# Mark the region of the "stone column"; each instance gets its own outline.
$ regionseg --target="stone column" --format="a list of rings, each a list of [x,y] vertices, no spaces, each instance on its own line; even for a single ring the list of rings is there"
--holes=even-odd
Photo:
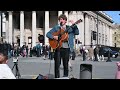
[[[67,23],[66,23],[67,25],[69,20],[68,15],[68,11],[65,11],[64,14],[66,15],[67,19]]]
[[[62,13],[63,15],[63,11],[58,11],[58,18]],[[58,22],[59,24],[59,21]]]
[[[36,11],[32,11],[32,47],[36,46],[36,35],[37,37],[36,30]]]
[[[100,30],[99,28],[100,32],[100,43],[102,46],[102,41],[101,43],[102,39],[102,24],[100,20]]]
[[[82,39],[80,38],[81,36],[81,34],[80,34],[82,30],[81,27],[82,29],[81,25],[81,22],[77,24],[77,26],[79,30],[79,35],[76,35],[76,39],[78,40]],[[76,14],[76,19],[77,17],[76,21],[73,22],[75,22],[80,19],[81,19],[81,12],[79,10]],[[76,48],[78,52],[79,50],[79,45],[77,41]]]
[[[13,37],[12,39],[13,31],[13,26],[12,28],[13,20],[12,22],[13,18],[12,12],[13,13],[12,11],[9,11],[9,43],[12,44],[13,39],[12,41]]]
[[[80,42],[81,40],[83,46],[84,43],[84,14],[85,13],[81,12],[81,18],[83,21],[82,23],[80,23],[81,28],[79,32],[80,32]]]
[[[101,43],[103,46],[103,22],[101,22]]]
[[[24,44],[24,33],[25,35],[24,28],[24,11],[20,11],[20,46],[22,47]]]
[[[75,23],[77,20],[77,16],[76,11],[71,11],[69,15],[69,20],[73,20]],[[76,49],[76,45],[74,40],[74,45],[75,47],[74,48]],[[74,39],[78,39],[77,38],[76,34]],[[70,23],[69,21],[69,25],[72,25],[71,21]]]
[[[2,24],[3,22],[3,26],[2,29],[3,27],[3,32],[5,32],[5,26],[6,20],[4,12],[2,16],[3,16],[3,20]]]
[[[46,43],[48,45],[49,44],[48,39],[46,36],[46,35],[49,30],[49,11],[45,11],[45,36],[44,34],[45,41],[44,41],[46,46]]]
[[[1,11],[0,14],[0,38],[1,36],[1,32],[2,34],[1,29]]]
[[[110,36],[109,40],[110,44],[109,46],[112,46],[112,32],[113,30],[112,29],[114,28],[110,27],[109,27],[109,31],[110,33],[109,38]]]
[[[107,32],[106,23],[105,24],[104,35],[104,40],[105,44],[104,42],[105,46],[107,44],[106,40],[106,36]]]
[[[59,17],[62,13],[63,15],[63,11],[58,11],[58,15]]]
[[[89,21],[87,13],[85,16],[85,45],[89,45],[90,44],[89,33],[90,35],[89,28]]]
[[[106,23],[106,32],[107,38],[106,36],[107,40],[106,45],[109,46],[108,41],[109,41],[108,36],[109,38],[109,34],[108,25]]]
[[[103,45],[105,45],[105,23],[103,23],[103,32],[104,36],[103,34],[104,40],[103,41]]]
[[[95,31],[96,31],[96,29],[95,25],[96,27],[95,18],[93,15],[93,21],[91,22],[93,25],[93,30],[91,31]],[[92,37],[92,44],[95,45],[96,43],[94,39],[93,41],[93,36]],[[92,32],[92,36],[93,34],[93,32]]]
[[[5,26],[6,34],[6,38],[5,36],[6,40],[7,44],[9,41],[9,34],[8,36],[9,32],[8,25],[8,21],[6,20]]]
[[[109,35],[108,38],[108,45],[111,46],[110,39],[110,26],[108,26],[108,31]]]

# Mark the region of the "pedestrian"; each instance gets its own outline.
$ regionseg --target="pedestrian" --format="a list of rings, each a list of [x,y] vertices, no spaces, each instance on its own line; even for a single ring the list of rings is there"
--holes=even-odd
[[[89,59],[87,60],[93,61],[94,55],[94,50],[91,44],[89,50],[88,48],[89,55]]]
[[[86,61],[86,51],[85,53],[86,47],[84,46],[82,47],[82,51],[83,55],[82,53],[83,59],[83,61]]]
[[[55,78],[59,78],[60,76],[60,63],[62,59],[63,63],[63,70],[64,74],[63,72],[63,77],[68,77],[68,69],[69,55],[70,51],[73,52],[74,46],[74,36],[79,34],[79,31],[77,25],[73,25],[71,28],[69,25],[66,25],[67,21],[67,19],[66,15],[62,14],[58,17],[59,24],[54,26],[46,35],[49,39],[53,39],[57,41],[57,40],[61,38],[58,36],[54,36],[53,33],[58,32],[62,30],[63,30],[63,33],[68,27],[69,29],[64,35],[67,37],[63,40],[62,45],[59,49],[59,47],[55,49],[54,58],[55,63],[54,64],[55,68],[54,66]],[[74,21],[72,20],[70,20],[71,24],[74,24]]]
[[[7,66],[8,59],[7,55],[3,53],[0,53],[0,79],[16,79],[16,78],[12,72],[12,71],[8,65]]]
[[[105,47],[100,45],[99,50],[99,55],[100,61],[104,61],[104,52],[103,47]]]
[[[118,62],[116,63],[117,67],[117,71],[115,75],[115,79],[120,79],[120,62]]]
[[[97,44],[94,50],[94,52],[95,60],[93,61],[99,61],[99,48]]]

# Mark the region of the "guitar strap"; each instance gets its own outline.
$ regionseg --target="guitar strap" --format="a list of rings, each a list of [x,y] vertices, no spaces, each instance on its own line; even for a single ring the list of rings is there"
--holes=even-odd
[[[67,26],[66,24],[66,31],[69,27],[68,24]],[[68,32],[67,31],[67,33],[68,33]]]
[[[68,34],[68,30],[69,26],[67,24],[66,26],[66,30],[67,30],[66,34]]]

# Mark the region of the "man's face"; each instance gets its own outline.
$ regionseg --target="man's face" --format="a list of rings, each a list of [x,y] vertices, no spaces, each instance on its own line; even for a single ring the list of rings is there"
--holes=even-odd
[[[6,61],[5,58],[1,53],[0,55],[0,63],[5,64],[7,63],[7,59]]]
[[[62,26],[66,24],[67,21],[62,18],[61,17],[59,21],[62,25]]]

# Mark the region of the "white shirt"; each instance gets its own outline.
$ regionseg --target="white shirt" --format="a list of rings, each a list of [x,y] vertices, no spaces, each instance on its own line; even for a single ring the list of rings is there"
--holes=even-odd
[[[0,79],[16,79],[16,78],[7,64],[0,64]]]

